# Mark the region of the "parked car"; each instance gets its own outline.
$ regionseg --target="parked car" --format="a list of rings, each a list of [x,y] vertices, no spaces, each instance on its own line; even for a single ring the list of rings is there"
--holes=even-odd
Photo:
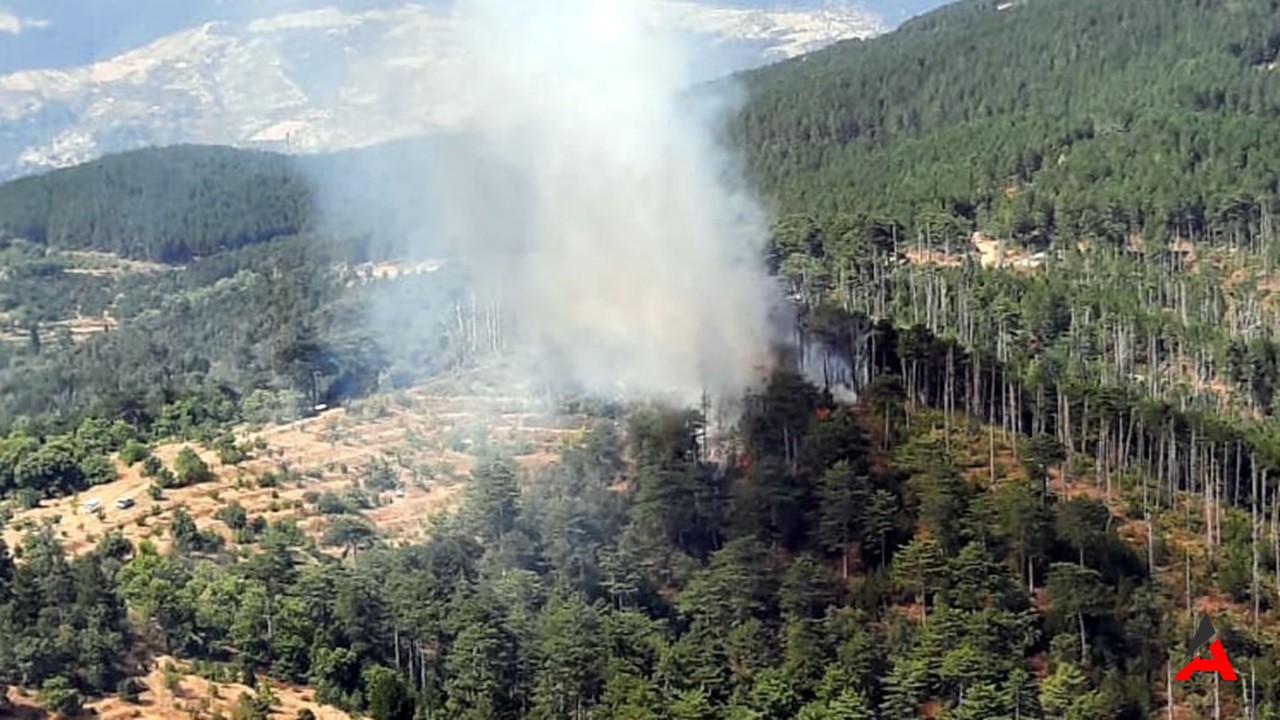
[[[128,509],[134,506],[135,502],[132,497],[124,497],[116,500],[116,507],[121,510]]]

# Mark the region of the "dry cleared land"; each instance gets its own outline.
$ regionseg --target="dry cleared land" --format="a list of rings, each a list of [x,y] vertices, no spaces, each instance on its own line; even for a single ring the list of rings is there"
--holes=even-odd
[[[221,509],[238,502],[250,519],[261,515],[266,521],[293,520],[305,531],[318,538],[330,520],[317,509],[317,498],[328,492],[344,498],[358,488],[376,505],[361,512],[390,543],[424,539],[432,516],[456,506],[464,484],[484,448],[499,448],[515,455],[520,466],[531,469],[553,463],[563,442],[580,434],[587,423],[586,417],[540,414],[526,399],[484,395],[449,396],[422,390],[372,399],[352,409],[333,409],[309,419],[264,429],[242,428],[236,438],[251,449],[251,458],[235,466],[221,463],[216,452],[194,443],[175,443],[157,447],[153,453],[170,469],[183,446],[196,451],[212,470],[214,480],[183,488],[165,490],[158,500],[148,494],[153,480],[143,475],[140,463],[128,467],[116,457],[119,479],[74,497],[45,502],[38,508],[17,512],[4,531],[5,541],[15,547],[26,532],[48,522],[70,553],[87,552],[105,535],[117,529],[133,542],[148,540],[163,552],[173,540],[169,528],[175,508],[185,508],[201,530],[213,530],[233,542],[232,530],[216,516]],[[400,489],[369,490],[366,480],[375,466],[394,477]],[[132,497],[134,505],[121,510],[116,502]],[[90,499],[99,502],[96,511],[83,507]]]
[[[389,468],[401,489],[367,493],[377,504],[361,512],[389,543],[408,542],[425,538],[431,517],[456,507],[469,474],[485,447],[513,453],[519,465],[529,470],[554,463],[564,442],[582,433],[587,417],[538,413],[529,400],[485,394],[448,395],[426,388],[392,397],[377,397],[350,409],[333,409],[306,420],[259,429],[243,427],[236,435],[239,442],[252,449],[251,458],[235,466],[221,463],[216,452],[193,443],[167,443],[153,452],[170,469],[182,447],[192,447],[210,467],[215,479],[185,488],[166,490],[158,501],[147,493],[154,480],[142,475],[141,462],[129,467],[115,457],[120,478],[79,496],[46,502],[39,508],[18,512],[4,530],[4,540],[14,548],[27,531],[49,522],[70,554],[90,551],[105,534],[117,530],[136,543],[147,539],[163,552],[173,543],[170,527],[175,509],[184,507],[201,530],[218,532],[233,546],[234,534],[216,514],[234,502],[242,506],[250,518],[260,516],[269,521],[292,519],[307,533],[319,539],[330,521],[317,507],[316,496],[329,492],[341,496],[363,485],[373,465]],[[137,703],[110,696],[89,705],[99,719],[185,720],[229,716],[240,694],[255,692],[244,685],[208,682],[178,663],[167,673],[171,658],[154,659]],[[292,720],[305,707],[320,720],[349,720],[349,714],[314,702],[311,688],[271,683],[275,703],[271,718]],[[1,717],[46,718],[32,694],[11,690],[11,708],[0,712]],[[82,508],[89,499],[99,501],[96,513]],[[125,497],[136,503],[125,510],[116,506]]]
[[[190,673],[190,669],[169,657],[160,657],[154,661],[151,671],[139,680],[143,685],[135,703],[113,696],[87,704],[85,709],[99,720],[190,720],[194,718],[233,717],[232,712],[241,694],[257,695],[258,689],[235,683],[214,683]],[[271,694],[275,699],[271,714],[271,718],[293,720],[303,708],[311,710],[317,720],[350,720],[350,715],[330,706],[317,704],[309,688],[270,682]],[[0,716],[17,720],[41,720],[52,717],[39,708],[34,695],[11,689],[8,696],[13,708],[0,712]]]

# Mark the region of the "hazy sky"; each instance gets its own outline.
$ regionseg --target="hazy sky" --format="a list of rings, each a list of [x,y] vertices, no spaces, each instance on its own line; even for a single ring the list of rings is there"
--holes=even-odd
[[[320,5],[327,5],[352,10],[390,4],[390,0],[0,0],[0,73],[24,68],[72,66],[109,56],[169,33],[205,21],[271,13]],[[727,4],[754,6],[786,5],[812,7],[841,3],[863,7],[877,13],[892,25],[932,8],[944,4],[943,0],[722,0]],[[447,0],[420,0],[420,4],[446,4]]]

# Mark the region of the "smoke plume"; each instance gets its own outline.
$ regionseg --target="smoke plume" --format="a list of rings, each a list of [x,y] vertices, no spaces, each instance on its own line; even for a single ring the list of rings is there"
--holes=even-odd
[[[491,268],[532,341],[567,374],[587,388],[692,401],[705,390],[724,396],[739,392],[752,382],[768,350],[770,287],[759,259],[765,226],[759,207],[735,180],[730,156],[717,144],[717,123],[731,107],[727,98],[697,98],[688,92],[693,67],[678,36],[659,25],[646,0],[459,0],[454,16],[462,47],[458,90],[474,113],[473,125],[487,161],[511,171],[523,196],[495,205],[491,194],[452,199],[445,211],[459,251]],[[510,213],[519,221],[490,235],[491,213]]]
[[[697,70],[681,35],[658,21],[656,4],[648,0],[457,0],[450,20],[458,52],[446,73],[451,96],[465,118],[465,137],[433,141],[429,159],[393,193],[381,198],[380,220],[443,243],[467,264],[482,293],[501,296],[526,357],[537,358],[538,370],[586,390],[628,397],[694,403],[706,392],[725,399],[742,394],[760,374],[769,357],[775,292],[760,258],[767,225],[760,207],[741,183],[732,157],[718,142],[719,128],[737,99],[724,91],[693,90]]]

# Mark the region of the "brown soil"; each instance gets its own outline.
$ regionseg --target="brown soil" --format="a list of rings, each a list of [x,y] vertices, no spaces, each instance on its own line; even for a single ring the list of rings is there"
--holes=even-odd
[[[50,522],[69,553],[82,553],[92,549],[104,534],[117,529],[134,542],[147,539],[163,552],[172,541],[168,529],[174,508],[184,507],[202,530],[215,530],[231,541],[231,532],[214,514],[233,501],[240,503],[251,517],[261,515],[270,521],[291,518],[315,537],[323,533],[328,521],[303,499],[309,493],[342,492],[363,476],[362,469],[375,460],[386,460],[398,472],[404,493],[381,492],[378,507],[362,512],[390,542],[408,542],[426,536],[429,518],[455,507],[476,460],[472,439],[518,447],[517,463],[528,472],[554,463],[564,442],[580,435],[588,420],[581,416],[551,416],[534,412],[522,398],[433,394],[422,388],[397,398],[376,398],[352,412],[338,408],[305,420],[261,429],[242,428],[237,440],[266,445],[238,467],[220,464],[215,452],[191,444],[217,477],[212,481],[187,488],[165,490],[163,499],[153,502],[147,493],[152,481],[116,459],[120,479],[75,497],[46,502],[41,508],[18,512],[4,530],[4,540],[14,548],[28,529]],[[163,668],[170,658],[159,658],[144,681],[147,687],[137,706],[112,696],[89,705],[101,719],[207,720],[219,711],[226,718],[241,693],[253,691],[238,684],[212,684],[179,668],[181,678],[176,692],[167,691]],[[301,708],[310,708],[319,720],[349,720],[347,713],[314,703],[309,688],[271,683],[279,702],[271,717],[294,719]],[[48,717],[36,706],[34,694],[11,690],[12,709],[0,712],[0,717],[22,720]],[[258,478],[288,468],[291,478],[277,487],[258,488]],[[170,468],[183,444],[167,444],[153,452]],[[90,498],[100,501],[101,515],[84,512],[81,505]],[[117,509],[116,500],[131,496],[137,504],[129,509]]]
[[[163,552],[171,540],[168,530],[173,509],[183,506],[201,530],[212,530],[231,540],[231,532],[214,514],[233,501],[243,506],[250,517],[261,515],[267,520],[295,519],[302,529],[319,538],[329,522],[304,500],[310,493],[344,492],[364,476],[363,469],[375,461],[387,461],[399,476],[404,494],[385,492],[378,494],[379,506],[362,513],[391,541],[418,540],[426,534],[430,517],[455,507],[476,460],[469,435],[519,448],[518,463],[529,472],[555,462],[561,443],[578,435],[587,422],[583,417],[549,417],[528,412],[521,401],[509,398],[435,396],[412,392],[399,404],[380,398],[373,405],[383,408],[364,417],[338,408],[309,419],[256,431],[245,428],[237,437],[245,441],[265,443],[266,447],[238,467],[221,464],[215,452],[190,444],[215,473],[215,480],[186,488],[165,490],[160,501],[148,497],[151,479],[141,476],[140,465],[130,468],[116,459],[120,479],[77,496],[44,502],[40,508],[18,512],[4,530],[4,540],[13,548],[29,530],[50,522],[69,553],[81,553],[92,549],[105,534],[117,529],[134,543],[147,538]],[[277,487],[259,487],[259,477],[287,469],[290,477]],[[182,443],[158,447],[154,452],[170,469]],[[100,501],[100,514],[83,511],[83,504],[91,499]],[[130,509],[117,509],[116,501],[131,496],[136,504]]]
[[[177,269],[177,266],[169,266],[157,263],[127,259],[111,253],[91,251],[63,251],[61,256],[71,261],[75,266],[64,269],[66,273],[117,277],[132,274],[154,273]]]
[[[982,267],[987,268],[1003,268],[1023,270],[1028,270],[1036,268],[1043,264],[1043,259],[1016,246],[1012,243],[1006,242],[1001,255],[1000,240],[980,233],[974,233],[970,241],[977,253]]]
[[[913,264],[920,265],[932,265],[946,267],[963,267],[963,258],[955,254],[949,255],[941,251],[912,249],[905,252],[906,259]]]
[[[172,692],[166,685],[164,668],[173,658],[160,657],[155,661],[148,675],[140,679],[145,687],[137,704],[128,703],[118,697],[109,697],[85,705],[101,720],[207,720],[217,713],[230,718],[232,709],[242,693],[256,694],[256,689],[234,683],[213,683],[187,672],[181,663],[174,663],[179,674],[177,683]],[[310,688],[289,685],[272,681],[270,685],[277,702],[271,713],[271,718],[292,720],[304,708],[310,709],[318,720],[350,720],[350,715],[333,707],[315,703]],[[5,718],[32,719],[51,717],[38,708],[33,694],[23,695],[11,689],[8,696],[16,709],[5,713]]]
[[[117,321],[108,314],[101,317],[80,316],[57,321],[41,323],[39,329],[41,343],[47,345],[56,345],[62,330],[68,332],[72,341],[79,343],[98,333],[110,331],[118,325]],[[11,329],[0,333],[0,341],[16,344],[24,344],[30,341],[29,331],[22,329]],[[5,319],[0,316],[0,321]]]
[[[945,267],[962,267],[966,254],[977,259],[980,265],[985,268],[1001,268],[1026,271],[1041,267],[1044,258],[1037,254],[1030,253],[1012,243],[1006,243],[1001,256],[999,239],[980,233],[974,233],[969,241],[967,249],[951,254],[935,250],[909,249],[904,254],[909,263],[920,265],[931,265]]]

